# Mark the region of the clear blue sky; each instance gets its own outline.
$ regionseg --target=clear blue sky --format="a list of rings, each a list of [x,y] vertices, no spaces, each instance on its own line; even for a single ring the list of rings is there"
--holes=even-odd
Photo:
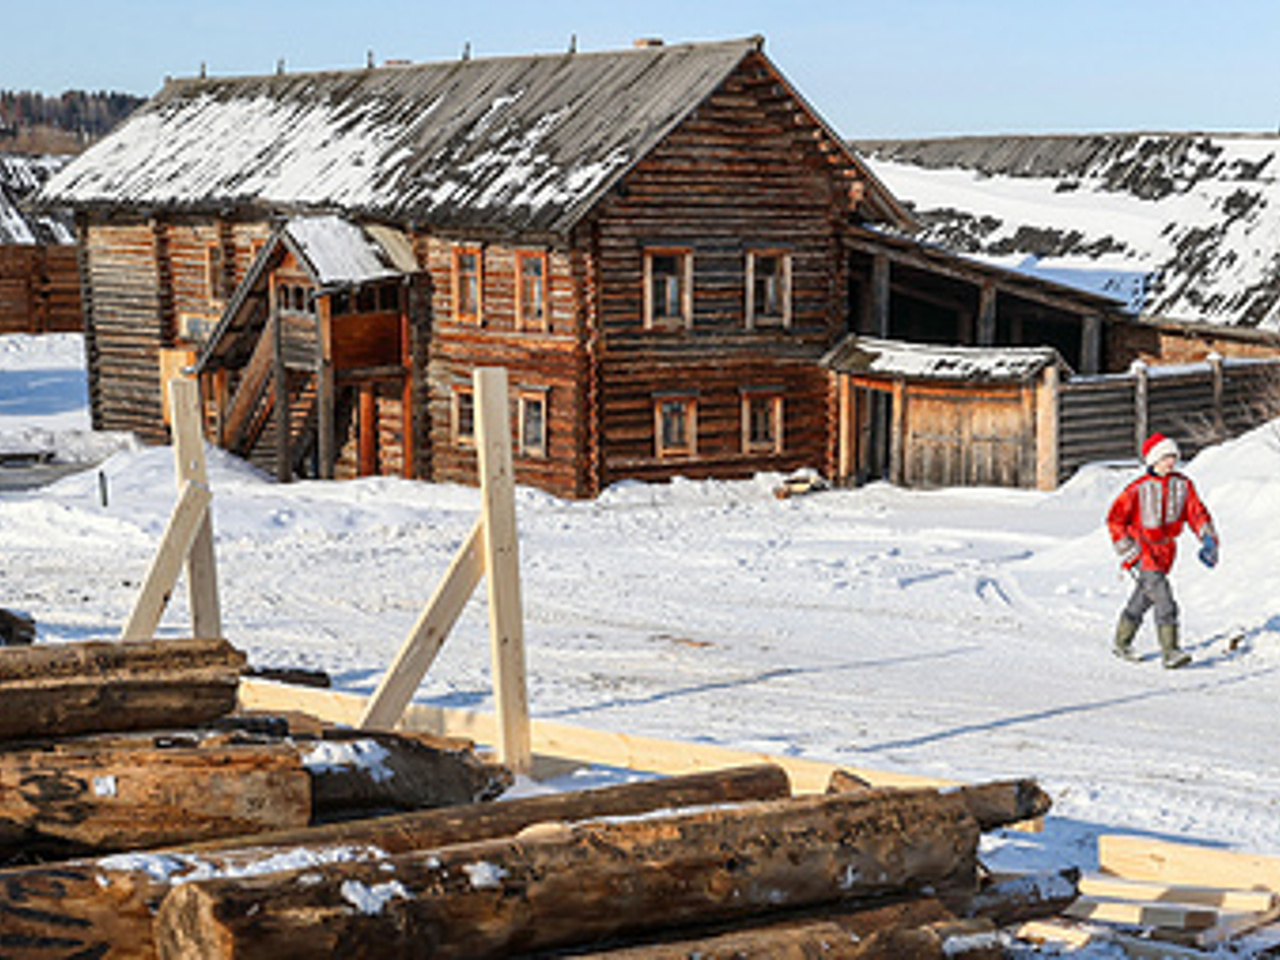
[[[853,138],[973,133],[1144,130],[1275,131],[1280,123],[1280,4],[1272,0],[803,0],[626,0],[493,2],[486,0],[119,0],[0,0],[0,88],[60,92],[66,89],[117,90],[150,95],[167,76],[196,75],[203,60],[212,74],[268,73],[282,57],[289,71],[363,66],[370,49],[377,59],[437,60],[455,58],[469,41],[476,56],[564,50],[575,33],[580,51],[618,48],[642,36],[660,36],[671,42],[764,34],[769,56],[838,132]]]

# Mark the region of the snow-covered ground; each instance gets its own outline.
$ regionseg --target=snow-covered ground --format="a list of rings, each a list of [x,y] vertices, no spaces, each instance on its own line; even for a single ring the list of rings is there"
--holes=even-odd
[[[1205,453],[1188,465],[1221,528],[1224,560],[1215,571],[1199,566],[1189,538],[1174,576],[1194,665],[1178,672],[1117,661],[1108,651],[1114,617],[1128,591],[1100,521],[1110,499],[1135,471],[1134,464],[1090,467],[1055,493],[990,489],[907,491],[884,485],[777,500],[772,475],[749,481],[618,485],[593,502],[566,502],[529,488],[517,494],[532,713],[582,725],[964,780],[1035,776],[1056,800],[1044,834],[995,838],[989,856],[1001,866],[1092,864],[1097,832],[1136,832],[1280,854],[1280,779],[1274,727],[1280,704],[1280,421]],[[323,668],[340,689],[368,694],[389,662],[479,512],[475,489],[386,479],[278,486],[233,457],[209,450],[225,633],[258,665]],[[118,448],[106,461],[40,490],[0,494],[0,604],[34,614],[42,643],[111,637],[124,621],[173,502],[172,451],[88,436],[80,339],[0,337],[0,448],[44,434],[59,451]],[[485,598],[478,592],[419,692],[419,699],[444,706],[490,709]],[[166,634],[182,635],[188,618],[181,589],[163,623]],[[1138,640],[1146,652],[1156,647],[1148,624]]]

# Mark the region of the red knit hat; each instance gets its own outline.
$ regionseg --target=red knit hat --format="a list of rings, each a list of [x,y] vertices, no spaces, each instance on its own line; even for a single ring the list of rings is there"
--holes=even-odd
[[[1177,444],[1171,439],[1156,431],[1144,443],[1142,447],[1142,455],[1144,463],[1149,466],[1154,466],[1166,456],[1172,455],[1176,458],[1180,455]]]

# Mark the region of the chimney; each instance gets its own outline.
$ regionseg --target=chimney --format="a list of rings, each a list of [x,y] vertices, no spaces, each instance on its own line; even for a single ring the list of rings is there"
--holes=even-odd
[[[661,37],[643,37],[634,40],[634,47],[642,49],[661,47],[665,44]]]

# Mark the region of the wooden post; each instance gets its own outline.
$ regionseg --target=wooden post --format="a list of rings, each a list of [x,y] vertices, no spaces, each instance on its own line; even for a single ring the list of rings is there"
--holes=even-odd
[[[204,523],[212,496],[207,486],[188,481],[183,483],[176,503],[131,613],[119,637],[123,641],[152,639],[170,598],[178,576],[196,538]]]
[[[871,312],[872,328],[876,336],[886,338],[891,337],[891,286],[890,263],[888,257],[882,254],[876,254],[872,262],[871,289]]]
[[[1132,362],[1131,371],[1135,379],[1134,388],[1135,428],[1135,451],[1140,451],[1149,433],[1149,387],[1148,368],[1146,363],[1140,359]]]
[[[274,415],[276,423],[276,477],[280,483],[289,483],[292,478],[292,466],[290,448],[290,409],[284,347],[283,319],[273,290],[271,301],[271,321],[273,360],[274,400]]]
[[[1101,369],[1101,345],[1102,319],[1096,315],[1089,315],[1084,318],[1081,329],[1081,349],[1080,372],[1086,374],[1098,374]]]
[[[1206,358],[1211,370],[1213,389],[1213,427],[1215,441],[1221,442],[1227,438],[1224,411],[1224,392],[1225,388],[1224,367],[1222,356],[1215,351],[1209,354]]]
[[[193,637],[221,638],[222,630],[213,537],[212,510],[206,506],[203,519],[186,554],[186,571]],[[177,482],[180,489],[187,483],[208,488],[208,479],[200,412],[199,384],[192,379],[180,378],[170,382],[169,389],[173,415]]]
[[[981,346],[989,346],[995,344],[997,337],[997,291],[995,285],[990,282],[984,282],[980,288],[978,317],[977,322],[977,344]]]
[[[378,421],[375,383],[365,382],[359,385],[358,432],[359,437],[358,448],[358,476],[372,476],[378,474]]]
[[[518,773],[528,773],[531,767],[531,754],[515,508],[510,419],[505,368],[477,368],[473,374],[476,414],[476,443],[482,492],[482,547],[488,597],[495,707],[498,723],[498,759]]]
[[[893,382],[889,445],[890,452],[889,481],[896,485],[904,485],[907,481],[906,461],[907,457],[907,411],[908,397],[905,380],[899,378]]]
[[[335,388],[332,351],[332,320],[330,314],[330,297],[324,296],[315,299],[318,331],[317,382],[317,430],[318,474],[320,479],[333,479],[336,455],[335,448]]]
[[[836,483],[843,485],[850,483],[856,469],[855,449],[855,432],[856,426],[854,400],[854,392],[849,374],[835,374],[837,381],[838,426]]]
[[[480,549],[484,521],[478,521],[460,548],[439,586],[413,627],[392,665],[367,703],[357,726],[362,729],[391,729],[398,722],[471,595],[483,576],[484,564]]]
[[[1043,369],[1041,381],[1036,392],[1036,406],[1034,427],[1036,448],[1036,487],[1041,490],[1054,490],[1058,484],[1060,465],[1059,424],[1059,372],[1056,364],[1050,364]]]

